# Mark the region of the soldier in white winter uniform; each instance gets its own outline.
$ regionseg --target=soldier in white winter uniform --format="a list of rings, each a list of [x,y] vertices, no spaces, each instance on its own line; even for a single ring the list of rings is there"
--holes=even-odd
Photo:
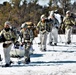
[[[9,67],[11,65],[10,56],[10,52],[12,45],[12,44],[15,40],[15,37],[10,28],[10,22],[8,21],[6,21],[4,25],[4,29],[0,32],[0,36],[2,37],[3,49],[3,60],[2,61],[4,65],[1,66],[3,67]]]
[[[71,37],[73,26],[75,26],[76,23],[74,19],[71,15],[71,12],[68,10],[66,13],[66,15],[63,20],[63,26],[64,24],[63,28],[65,25],[65,30],[66,40],[67,44],[70,44],[71,42]]]
[[[21,32],[22,35],[21,40],[22,44],[25,45],[25,49],[24,58],[24,63],[26,64],[30,63],[30,48],[32,47],[33,37],[34,39],[33,34],[33,33],[32,29],[29,29],[27,24],[25,23],[20,27],[22,27]]]
[[[56,20],[53,10],[50,14],[49,18],[47,19],[52,20],[52,22],[50,26],[51,26],[51,28],[49,38],[49,44],[52,45],[53,45],[54,42],[54,45],[57,45],[58,39],[58,33],[59,23],[57,19]]]
[[[43,15],[45,14],[41,15],[41,20],[38,22],[37,27],[39,31],[40,35],[40,43],[41,41],[40,50],[42,51],[46,51],[46,47],[47,35],[46,27],[47,25],[45,21],[45,15]]]

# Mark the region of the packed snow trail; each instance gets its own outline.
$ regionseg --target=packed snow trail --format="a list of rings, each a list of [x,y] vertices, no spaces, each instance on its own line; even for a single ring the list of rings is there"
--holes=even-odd
[[[60,35],[58,36],[62,38],[60,39],[59,40],[58,46],[52,46],[48,45],[48,40],[47,43],[47,50],[46,52],[42,52],[40,51],[40,47],[37,43],[39,42],[39,38],[38,37],[34,39],[34,46],[33,44],[34,51],[32,56],[31,54],[31,62],[28,64],[21,63],[21,60],[22,62],[23,58],[12,58],[10,59],[14,61],[14,65],[13,62],[11,67],[4,68],[0,67],[0,75],[76,75],[76,38],[75,40],[76,35],[72,35],[72,43],[68,45],[69,44],[65,44],[65,40],[64,35]],[[18,62],[19,60],[19,64]]]

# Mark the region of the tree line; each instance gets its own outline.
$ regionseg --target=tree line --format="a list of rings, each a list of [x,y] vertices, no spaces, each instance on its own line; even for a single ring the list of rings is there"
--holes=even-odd
[[[68,10],[70,10],[74,12],[75,14],[76,10],[76,3],[75,1],[72,5],[71,2],[71,0],[49,0],[48,6],[42,6],[38,4],[38,0],[31,0],[28,4],[27,0],[10,0],[9,2],[5,1],[5,2],[2,3],[4,4],[0,4],[0,31],[2,29],[5,21],[9,20],[11,22],[12,26],[18,27],[17,28],[21,26],[21,24],[25,22],[30,21],[34,23],[36,25],[40,19],[40,17],[43,13],[44,14],[47,16],[49,15],[49,11],[54,10],[58,10],[61,15],[65,15],[65,12]],[[22,5],[21,3],[22,1]]]

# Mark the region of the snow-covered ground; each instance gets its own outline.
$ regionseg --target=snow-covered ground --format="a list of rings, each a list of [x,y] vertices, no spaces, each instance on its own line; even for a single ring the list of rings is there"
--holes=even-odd
[[[68,45],[68,44],[65,43],[65,35],[59,35],[58,44],[58,46],[49,46],[48,43],[48,38],[47,41],[47,50],[46,52],[42,52],[38,49],[40,49],[40,47],[37,43],[39,42],[39,38],[37,37],[34,39],[33,44],[34,42],[33,46],[34,50],[33,55],[31,55],[31,63],[27,64],[23,64],[17,65],[17,63],[11,65],[14,65],[11,67],[4,68],[0,67],[0,75],[76,75],[76,35],[72,35],[71,38],[72,36],[72,43]],[[17,58],[12,58],[10,59],[14,61],[14,62],[21,59]]]

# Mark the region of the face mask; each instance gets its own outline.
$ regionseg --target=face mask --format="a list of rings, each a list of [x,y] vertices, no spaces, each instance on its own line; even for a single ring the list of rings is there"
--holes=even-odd
[[[11,29],[9,28],[5,28],[5,31],[9,31]]]

